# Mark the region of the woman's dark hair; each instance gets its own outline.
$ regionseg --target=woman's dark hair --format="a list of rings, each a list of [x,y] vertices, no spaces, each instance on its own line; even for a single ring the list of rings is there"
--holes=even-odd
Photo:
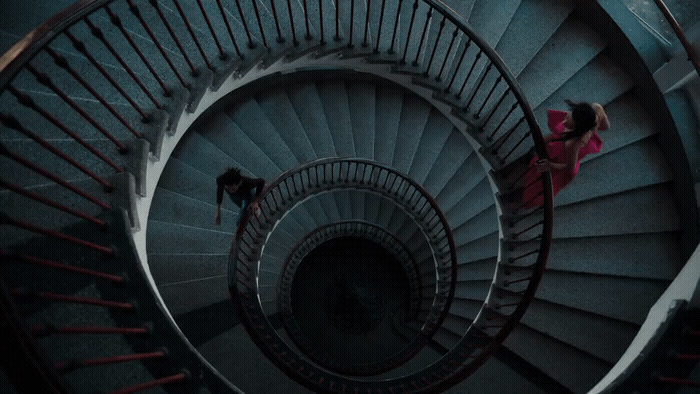
[[[587,132],[595,127],[596,123],[596,113],[591,104],[586,102],[576,103],[569,100],[565,100],[571,111],[572,118],[575,124],[574,129],[566,133],[558,140],[563,141],[574,138],[577,138],[583,135]]]
[[[241,181],[242,177],[241,173],[239,168],[228,168],[224,173],[217,178],[217,181],[220,181],[224,185],[236,185]]]

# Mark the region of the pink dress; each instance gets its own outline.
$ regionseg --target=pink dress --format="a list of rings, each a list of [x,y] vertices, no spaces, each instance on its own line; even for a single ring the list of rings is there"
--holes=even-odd
[[[581,159],[590,153],[597,153],[601,151],[602,147],[602,141],[597,132],[594,132],[587,144],[580,149],[578,155],[578,160],[573,171],[551,169],[553,192],[554,196],[565,186],[572,181],[579,172]],[[534,164],[539,159],[536,155],[530,162],[528,171],[525,176],[525,183],[526,187],[523,191],[523,200],[525,208],[531,208],[543,205],[542,187],[541,182],[535,182],[540,174],[537,170]],[[561,137],[565,129],[564,122],[568,112],[555,110],[548,110],[548,126],[556,138]],[[567,159],[567,155],[564,141],[552,141],[547,146],[547,150],[551,161],[555,163],[566,163]]]

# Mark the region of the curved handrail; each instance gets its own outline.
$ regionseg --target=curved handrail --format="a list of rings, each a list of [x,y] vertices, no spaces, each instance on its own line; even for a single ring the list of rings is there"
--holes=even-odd
[[[684,31],[671,12],[664,2],[663,0],[654,0],[657,6],[673,29],[688,56],[688,60],[692,63],[698,75],[700,76],[700,61],[694,48],[685,35]]]
[[[0,92],[4,93],[9,92],[18,99],[21,105],[32,111],[36,112],[89,149],[96,155],[119,172],[125,171],[121,167],[99,152],[75,134],[71,134],[67,126],[32,100],[29,94],[24,93],[21,89],[16,89],[10,84],[23,68],[35,76],[39,83],[50,88],[79,115],[73,114],[79,121],[90,124],[101,132],[119,148],[121,153],[126,152],[127,147],[117,138],[108,133],[107,127],[102,127],[99,121],[95,120],[66,94],[59,89],[51,82],[50,75],[44,74],[29,63],[38,53],[44,50],[51,56],[58,67],[67,71],[101,103],[103,107],[110,111],[117,121],[115,124],[121,123],[137,137],[142,137],[136,129],[142,126],[132,125],[125,117],[121,116],[120,110],[115,109],[95,91],[90,89],[92,88],[91,81],[87,81],[81,78],[80,70],[70,68],[65,57],[52,49],[49,45],[57,35],[64,33],[70,38],[77,50],[82,53],[105,78],[109,78],[109,73],[101,67],[99,60],[92,59],[90,54],[79,37],[74,41],[68,28],[81,21],[85,22],[92,34],[106,44],[98,25],[95,30],[92,22],[85,17],[98,10],[103,8],[109,13],[108,23],[121,28],[121,22],[118,14],[113,14],[108,6],[116,0],[82,0],[55,16],[31,33],[0,58]],[[443,27],[446,20],[451,22],[455,27],[453,38],[457,36],[458,31],[466,37],[478,47],[480,52],[476,59],[483,53],[491,62],[472,97],[474,97],[492,66],[500,73],[496,83],[504,80],[508,87],[505,93],[496,105],[492,107],[491,116],[498,110],[504,96],[510,93],[516,98],[516,102],[498,127],[502,125],[518,105],[523,111],[523,118],[504,135],[498,137],[494,153],[512,136],[515,130],[524,120],[529,129],[505,157],[513,153],[518,146],[529,136],[533,139],[536,150],[541,157],[546,157],[542,136],[531,109],[524,97],[515,79],[492,48],[483,40],[475,34],[471,28],[441,2],[433,0],[421,0],[407,1],[401,0],[396,13],[396,22],[391,22],[394,26],[393,34],[396,36],[399,14],[403,12],[402,6],[412,3],[411,25],[403,48],[398,51],[403,51],[403,60],[405,61],[407,49],[411,40],[416,42],[420,39],[419,52],[426,34],[428,23],[423,26],[416,25],[413,31],[413,21],[419,4],[427,4],[429,8],[428,18],[430,18],[433,12],[443,16]],[[525,305],[534,293],[534,289],[544,269],[551,241],[552,202],[551,193],[551,181],[548,174],[541,178],[543,186],[544,212],[542,226],[543,228],[535,274],[528,281],[528,291],[523,292],[526,296],[515,313],[509,315],[510,320],[517,319],[524,313]],[[153,43],[165,59],[159,59],[168,63],[164,69],[172,71],[177,78],[164,81],[155,72],[148,62],[146,58],[139,50],[134,42],[128,41],[131,36],[124,30],[120,30],[127,42],[124,42],[125,48],[129,48],[127,43],[131,45],[137,54],[141,55],[141,59],[149,69],[158,84],[157,85],[151,81],[149,87],[142,84],[138,77],[129,67],[125,66],[132,78],[139,86],[150,99],[158,110],[163,109],[151,92],[161,87],[168,98],[171,90],[168,86],[172,82],[188,90],[192,87],[185,81],[177,68],[165,53],[157,40],[153,39]],[[321,16],[319,19],[321,32],[320,40],[317,44],[308,33],[309,16],[306,12],[307,2],[304,2],[304,7],[307,30],[306,38],[307,42],[298,49],[298,54],[319,47],[332,50],[352,50],[352,30],[354,13],[350,14],[351,35],[348,40],[341,38],[336,41],[332,40],[326,41],[323,31],[323,12],[321,8],[323,2],[318,3],[318,9]],[[106,209],[110,207],[109,203],[102,201],[97,197],[83,191],[58,177],[54,176],[48,171],[10,151],[3,146],[0,153],[5,156],[69,189],[84,198]],[[33,134],[12,116],[3,115],[1,119],[4,125],[21,132],[45,147],[50,146],[38,136]],[[208,68],[214,71],[205,54],[197,41],[195,34],[189,27],[186,15],[178,8],[179,4],[174,0],[182,21],[188,28],[190,34]],[[271,47],[276,44],[269,45],[265,37],[265,33],[257,7],[254,17],[251,13],[250,18],[257,20],[263,45],[269,52],[272,58],[279,55],[278,51],[272,51]],[[25,192],[24,196],[35,199],[41,203],[57,208],[69,213],[83,215],[69,207],[61,204],[43,199],[39,196]],[[147,33],[151,34],[147,24],[140,16],[138,6],[134,5],[133,0],[125,0],[125,4],[146,30]],[[23,222],[13,221],[11,225],[23,228],[30,228],[39,231],[46,236],[51,235],[56,236],[61,234],[43,229],[34,228]],[[295,40],[287,40],[287,45],[282,49],[295,51],[299,41]],[[365,41],[362,48],[366,46],[370,12],[366,11],[365,27]],[[281,38],[280,21],[277,14],[273,9],[278,38]],[[181,108],[175,105],[170,109],[170,115],[179,116]],[[250,49],[255,46],[248,27],[243,25],[250,41],[249,45]],[[156,155],[158,154],[158,136],[151,139]],[[239,57],[243,59],[229,27],[229,33]],[[160,12],[158,2],[142,3],[145,8],[150,4],[156,10]],[[476,115],[484,108],[495,89],[495,84],[486,100]],[[95,176],[96,180],[107,187],[113,186],[105,180]],[[76,167],[88,174],[88,169],[78,163],[71,163]],[[381,33],[381,24],[377,34],[377,48],[379,48]],[[195,67],[186,56],[183,56],[189,64],[189,68],[194,72]],[[172,37],[178,45],[176,35],[170,30],[171,37],[164,35],[168,40]],[[161,14],[161,21],[169,30],[168,21]],[[338,36],[338,9],[336,9],[336,36]],[[115,88],[119,89],[118,83],[112,79],[108,80]],[[214,40],[219,44],[214,30],[209,27]],[[129,102],[135,110],[141,110],[135,102]],[[462,70],[458,64],[453,79]],[[394,17],[393,13],[386,12],[387,20]],[[225,13],[221,10],[224,23],[228,24]],[[464,81],[465,86],[474,68],[475,62],[470,73]],[[382,3],[381,18],[385,16],[383,1]],[[99,222],[97,218],[87,217],[87,220]],[[207,18],[205,10],[200,7],[205,19]],[[289,19],[294,33],[293,18]],[[434,57],[437,47],[437,43],[432,52]],[[62,156],[64,160],[70,161],[70,157]],[[358,46],[354,48],[361,52],[362,47]],[[181,38],[189,35],[183,31]],[[280,14],[287,12],[281,7]],[[502,165],[506,158],[500,157]],[[183,48],[179,46],[179,50],[184,54]],[[220,46],[219,53],[224,57]],[[127,98],[125,92],[119,92]],[[48,67],[48,63],[40,65]],[[502,330],[502,338],[506,333]],[[438,387],[432,384],[431,388]],[[291,17],[291,8],[289,8],[290,16]],[[331,26],[326,27],[331,31]],[[452,280],[457,280],[454,275]],[[182,68],[188,68],[182,64]],[[57,68],[53,67],[49,72]],[[149,117],[141,117],[146,120]],[[502,327],[510,327],[508,324]],[[419,34],[422,28],[423,33]]]
[[[282,322],[295,345],[308,357],[318,364],[334,372],[357,375],[373,375],[393,369],[405,363],[412,357],[416,347],[420,347],[421,335],[417,336],[403,350],[380,362],[349,367],[323,359],[314,352],[298,326],[292,312],[291,305],[291,286],[296,270],[303,259],[317,246],[331,239],[346,236],[361,236],[378,243],[393,255],[404,266],[404,270],[409,280],[409,286],[411,294],[408,315],[414,319],[418,318],[420,303],[422,299],[422,283],[420,269],[407,247],[394,235],[373,223],[361,220],[345,220],[324,225],[310,232],[298,241],[290,251],[282,267],[278,287],[278,309],[281,315]]]
[[[116,0],[79,0],[57,13],[25,36],[0,57],[0,92],[4,90],[7,85],[28,62],[47,44],[66,29],[86,16],[105,5]]]

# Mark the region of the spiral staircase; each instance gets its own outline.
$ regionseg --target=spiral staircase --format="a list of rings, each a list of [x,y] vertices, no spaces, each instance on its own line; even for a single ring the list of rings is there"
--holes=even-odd
[[[56,1],[3,13],[0,37],[6,49],[41,21],[57,14],[10,49],[0,62],[3,337],[2,392],[23,391],[330,392],[587,392],[631,355],[668,354],[668,342],[689,344],[678,353],[698,352],[692,314],[677,306],[679,342],[656,337],[647,344],[661,343],[653,354],[634,349],[652,314],[648,313],[688,271],[699,240],[700,130],[692,98],[677,91],[661,92],[652,76],[672,55],[622,2],[571,0],[383,0],[83,1],[72,4]],[[552,201],[549,175],[534,180],[542,191],[543,207],[526,210],[519,200],[524,158],[535,151],[544,158],[542,132],[548,108],[562,109],[564,99],[595,101],[604,105],[613,127],[601,133],[603,152],[584,158],[579,176]],[[659,362],[634,364],[604,390],[666,392],[690,390],[700,379],[692,357],[682,359],[686,364],[659,372]],[[216,175],[233,166],[268,181],[256,216],[225,201],[222,226],[214,225]],[[396,260],[399,273],[371,270],[376,264],[359,264],[375,281],[352,277],[352,259],[334,264],[309,263],[324,244],[352,252],[343,242],[370,242],[391,256],[357,252],[363,261]],[[691,17],[695,5],[679,2]]]

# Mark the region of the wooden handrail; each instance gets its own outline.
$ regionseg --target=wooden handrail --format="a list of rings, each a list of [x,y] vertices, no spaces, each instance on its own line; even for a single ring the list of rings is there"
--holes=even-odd
[[[666,5],[663,0],[654,0],[657,6],[673,29],[677,37],[680,41],[688,56],[688,60],[692,63],[698,75],[700,76],[700,61],[694,48],[687,38],[682,28]]]

